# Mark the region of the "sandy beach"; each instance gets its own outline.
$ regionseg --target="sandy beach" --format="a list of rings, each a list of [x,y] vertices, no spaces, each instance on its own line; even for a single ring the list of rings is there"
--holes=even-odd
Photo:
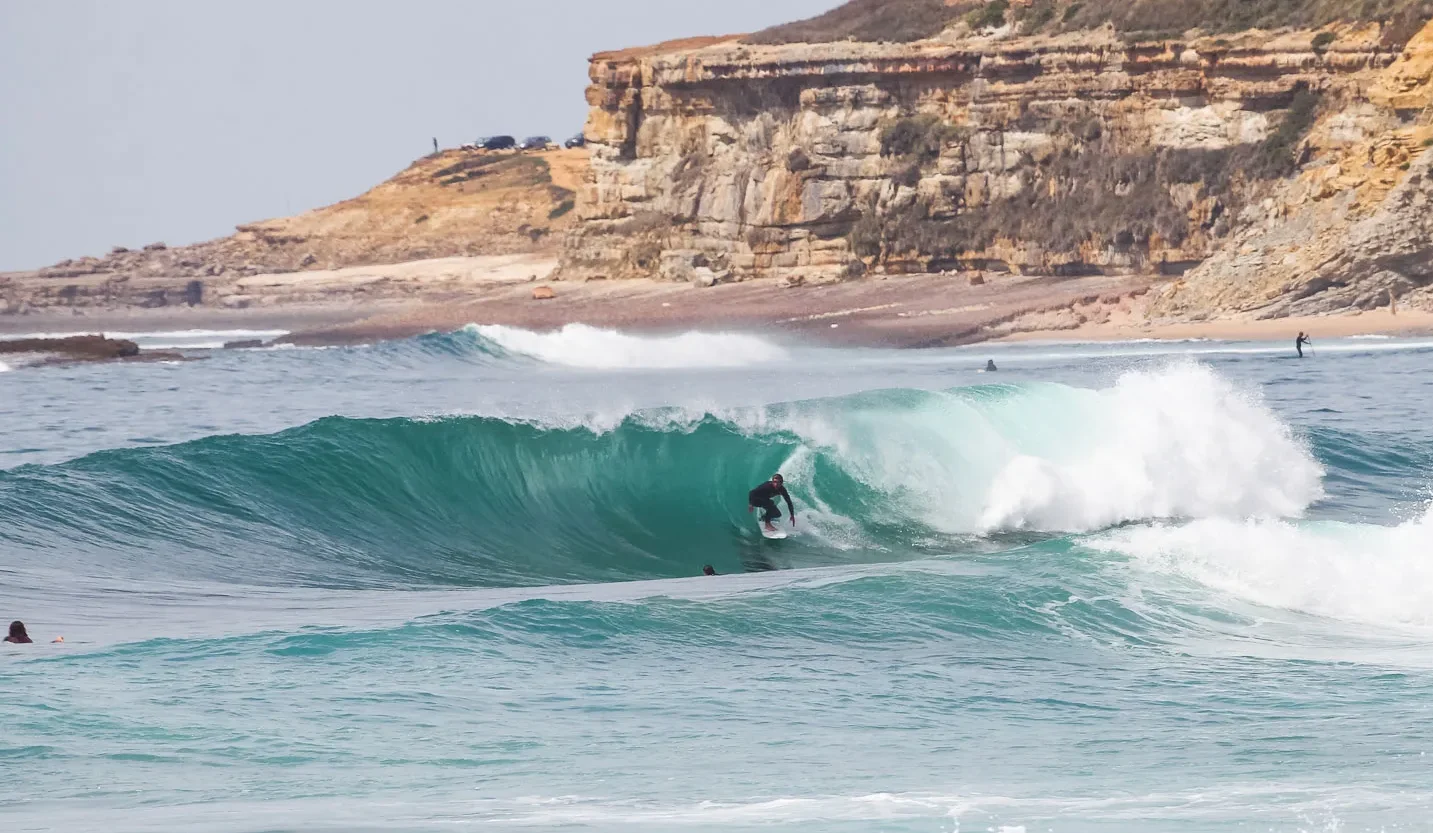
[[[1335,316],[1304,316],[1275,319],[1224,319],[1201,322],[1158,323],[1113,319],[1107,323],[1081,325],[1073,328],[1033,330],[1009,333],[992,340],[1010,342],[1052,340],[1095,342],[1158,339],[1162,340],[1293,341],[1301,331],[1313,338],[1341,338],[1364,335],[1413,336],[1433,334],[1433,313],[1420,310],[1402,310],[1395,313],[1382,309]]]
[[[252,303],[229,308],[174,306],[155,308],[54,308],[0,317],[0,336],[91,333],[137,333],[191,330],[287,332],[280,340],[308,346],[361,343],[456,329],[474,322],[548,330],[575,323],[639,332],[694,330],[774,331],[828,344],[897,347],[939,346],[990,341],[1110,341],[1156,339],[1291,340],[1301,331],[1317,338],[1368,334],[1407,335],[1433,333],[1433,313],[1413,309],[1263,320],[1234,318],[1199,322],[1156,322],[1143,317],[1141,299],[1158,279],[1146,277],[1041,278],[1005,276],[975,285],[964,275],[888,276],[820,286],[789,287],[772,280],[754,280],[708,287],[654,280],[567,282],[549,280],[557,262],[550,257],[528,255],[440,259],[391,265],[256,276],[242,280],[242,296]],[[538,288],[552,291],[549,300],[533,297]]]

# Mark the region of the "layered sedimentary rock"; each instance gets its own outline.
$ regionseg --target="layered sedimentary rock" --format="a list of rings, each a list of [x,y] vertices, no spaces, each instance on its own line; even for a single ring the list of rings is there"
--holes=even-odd
[[[1403,306],[1433,309],[1433,117],[1433,28],[1432,24],[1409,42],[1396,62],[1361,89],[1358,100],[1325,115],[1314,131],[1319,152],[1293,177],[1279,184],[1269,199],[1249,207],[1228,244],[1179,282],[1156,290],[1149,313],[1162,318],[1193,318],[1240,313],[1265,318]]]
[[[1172,298],[1159,297],[1165,314],[1191,316],[1231,303],[1207,288],[1224,279],[1207,267],[1219,253],[1259,247],[1253,236],[1272,233],[1293,199],[1361,207],[1371,226],[1349,221],[1348,240],[1376,248],[1379,230],[1419,225],[1427,76],[1422,61],[1426,33],[1403,49],[1372,26],[1132,42],[1109,29],[1030,38],[948,32],[942,38],[905,44],[836,43],[759,46],[733,40],[677,44],[594,56],[588,95],[591,173],[578,198],[579,223],[565,246],[562,277],[580,279],[654,276],[702,282],[772,276],[796,283],[841,280],[873,272],[970,272],[995,281],[1001,275],[1146,274],[1187,277]],[[1300,271],[1303,289],[1263,287],[1239,298],[1249,309],[1278,303],[1285,292],[1320,291],[1322,263]],[[1354,256],[1338,269],[1359,273],[1391,264]],[[1420,258],[1424,248],[1391,248],[1400,264]],[[1358,167],[1362,158],[1380,172],[1372,178]]]

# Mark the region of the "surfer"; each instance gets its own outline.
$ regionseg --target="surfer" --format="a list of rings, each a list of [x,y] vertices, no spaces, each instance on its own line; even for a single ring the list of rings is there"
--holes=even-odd
[[[17,620],[12,622],[9,627],[8,636],[3,640],[5,643],[22,644],[30,644],[34,641],[29,637],[23,622]]]
[[[714,576],[718,575],[712,565],[708,564],[703,566],[703,574],[706,576]]]
[[[1309,338],[1305,333],[1300,331],[1296,339],[1296,350],[1299,358],[1304,358],[1303,347],[1306,345],[1311,345],[1311,342]]]
[[[775,473],[770,480],[758,486],[749,492],[748,513],[752,512],[756,507],[762,509],[761,520],[767,532],[776,532],[773,520],[783,517],[774,501],[777,494],[784,498],[791,516],[791,525],[796,526],[796,518],[793,504],[789,495],[784,487],[784,477]]]
[[[985,369],[986,372],[998,372],[998,368],[992,358],[991,360],[988,360],[987,365]]]

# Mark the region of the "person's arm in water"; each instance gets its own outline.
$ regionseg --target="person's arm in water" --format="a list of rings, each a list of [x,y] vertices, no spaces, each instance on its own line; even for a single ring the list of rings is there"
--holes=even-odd
[[[792,501],[783,484],[780,488],[780,494],[785,500],[793,528],[796,524],[796,515]]]

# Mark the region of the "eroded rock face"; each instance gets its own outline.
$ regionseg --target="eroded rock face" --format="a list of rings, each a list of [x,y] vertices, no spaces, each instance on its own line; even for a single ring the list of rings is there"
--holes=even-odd
[[[1433,27],[1432,23],[1407,45],[1397,61],[1368,84],[1367,100],[1327,116],[1320,125],[1327,151],[1249,212],[1234,239],[1182,280],[1156,291],[1150,312],[1166,319],[1237,313],[1263,318],[1332,313],[1395,306],[1433,309],[1433,91]]]
[[[1107,30],[1025,40],[963,37],[906,44],[745,45],[732,41],[596,55],[590,68],[588,139],[593,167],[578,199],[579,224],[564,246],[563,277],[662,277],[687,281],[696,268],[813,283],[877,272],[979,271],[988,274],[1184,274],[1282,212],[1290,181],[1407,126],[1423,90],[1421,64],[1379,45],[1379,29],[1339,29],[1330,49],[1313,50],[1314,31],[1128,44]],[[1421,197],[1411,192],[1386,209],[1408,219]],[[1335,203],[1343,186],[1308,182],[1304,190],[1324,186]],[[1189,308],[1223,301],[1207,293]]]

